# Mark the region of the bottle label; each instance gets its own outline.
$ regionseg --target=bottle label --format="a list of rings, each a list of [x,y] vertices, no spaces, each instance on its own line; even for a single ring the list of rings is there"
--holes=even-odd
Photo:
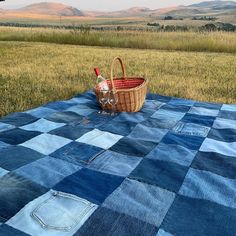
[[[109,91],[109,88],[107,83],[104,79],[104,81],[100,81],[102,82],[98,83],[98,86],[99,90],[105,91]]]

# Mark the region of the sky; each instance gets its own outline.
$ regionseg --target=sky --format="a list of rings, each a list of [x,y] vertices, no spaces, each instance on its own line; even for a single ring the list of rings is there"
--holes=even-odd
[[[147,7],[152,9],[156,9],[164,7],[176,6],[181,5],[188,5],[201,2],[201,0],[164,0],[160,1],[156,0],[19,0],[5,0],[5,2],[0,2],[0,8],[2,8],[6,9],[22,7],[33,3],[44,2],[52,2],[63,3],[67,5],[70,5],[77,8],[81,10],[86,10],[107,11],[112,11],[124,9],[136,6]]]

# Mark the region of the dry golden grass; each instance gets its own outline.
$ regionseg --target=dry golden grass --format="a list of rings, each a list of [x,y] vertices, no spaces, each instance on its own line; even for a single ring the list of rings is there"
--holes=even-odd
[[[137,75],[144,76],[150,79],[149,87],[149,91],[161,94],[211,102],[236,103],[236,59],[235,54],[214,53],[177,52],[148,50],[118,49],[64,45],[37,43],[0,42],[0,117],[14,111],[21,111],[41,105],[52,100],[67,99],[77,94],[92,88],[95,82],[95,78],[93,72],[93,67],[98,66],[102,69],[104,76],[109,77],[109,69],[112,58],[119,55],[123,58],[127,66],[127,71],[129,75]]]

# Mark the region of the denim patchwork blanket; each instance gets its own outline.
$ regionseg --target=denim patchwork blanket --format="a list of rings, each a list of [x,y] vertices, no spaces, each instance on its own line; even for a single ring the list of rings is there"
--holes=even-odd
[[[198,235],[236,235],[236,105],[232,105],[205,103],[152,94],[148,94],[143,110],[134,114],[122,113],[112,116],[97,113],[100,109],[95,99],[94,93],[90,91],[66,101],[52,102],[38,108],[19,113],[10,114],[0,120],[0,235],[19,236],[29,235],[38,236],[70,236],[141,235],[145,236]]]

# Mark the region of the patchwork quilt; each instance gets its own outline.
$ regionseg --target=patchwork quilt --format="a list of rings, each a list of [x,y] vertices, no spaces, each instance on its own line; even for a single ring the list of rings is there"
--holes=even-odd
[[[115,116],[99,114],[100,109],[95,99],[94,93],[90,91],[66,101],[52,102],[38,108],[19,113],[10,114],[0,120],[0,235],[7,236],[71,236],[142,235],[146,236],[197,235],[236,235],[236,105],[214,104],[181,99],[153,94],[148,94],[143,109],[136,114],[120,113]]]

